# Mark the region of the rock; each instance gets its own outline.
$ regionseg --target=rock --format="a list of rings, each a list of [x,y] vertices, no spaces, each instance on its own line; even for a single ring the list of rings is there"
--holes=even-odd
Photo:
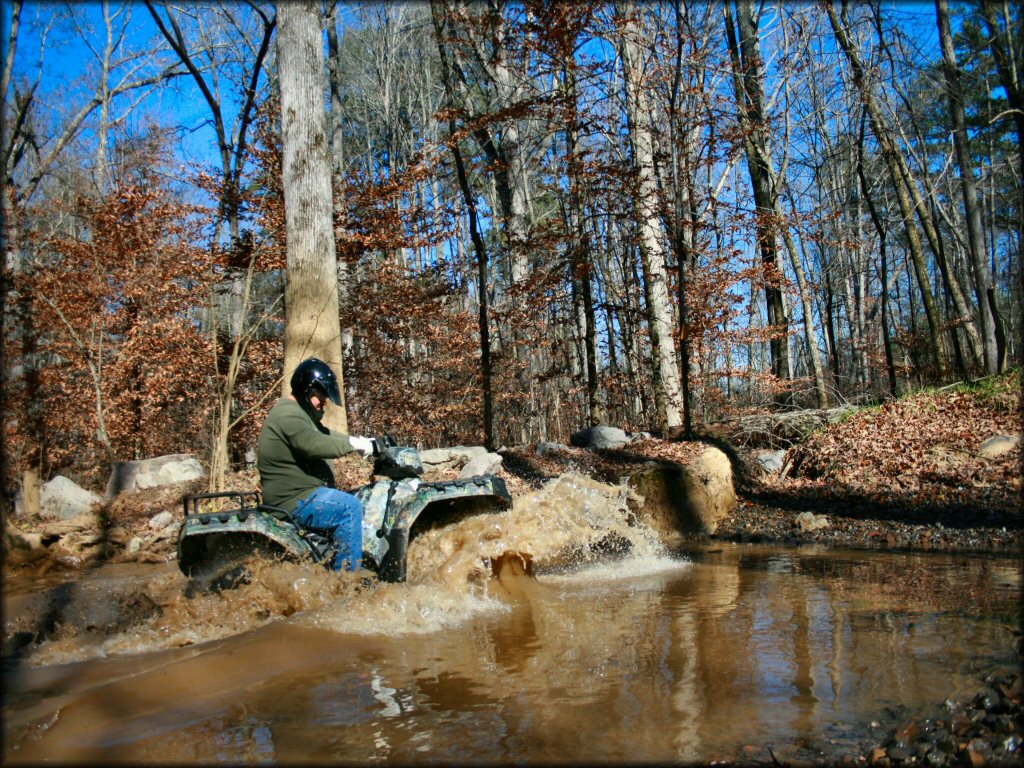
[[[138,536],[134,536],[129,542],[126,548],[126,553],[129,555],[133,555],[139,552],[141,548],[142,544],[142,540]]]
[[[40,510],[43,515],[65,520],[75,518],[92,511],[95,506],[102,503],[103,499],[97,495],[82,488],[68,478],[59,475],[42,485],[40,492]]]
[[[712,535],[720,523],[736,506],[737,501],[733,484],[731,463],[725,453],[712,446],[706,446],[701,455],[688,466],[651,464],[629,476],[629,483],[644,500],[639,511],[655,529],[667,534]]]
[[[812,512],[806,511],[799,514],[795,519],[795,524],[800,528],[801,532],[806,533],[829,527],[829,520],[824,516],[815,516]]]
[[[460,469],[466,465],[475,458],[484,456],[488,453],[487,449],[481,446],[457,446],[449,448],[430,449],[420,452],[420,459],[426,471],[452,469]]]
[[[172,454],[148,459],[115,463],[106,488],[106,498],[112,498],[123,492],[145,489],[198,479],[204,476],[204,470],[196,457],[189,454]]]
[[[163,511],[151,518],[148,524],[151,529],[155,531],[160,531],[166,528],[174,522],[174,515],[168,511]]]
[[[630,436],[623,429],[600,425],[581,430],[572,434],[570,438],[570,445],[591,450],[600,450],[620,448],[632,441]]]
[[[768,473],[778,473],[782,469],[787,452],[786,450],[765,450],[757,450],[753,452],[754,457],[764,471]]]
[[[562,454],[570,450],[564,444],[551,442],[542,441],[537,444],[535,452],[538,457],[541,457],[552,454]]]
[[[1019,446],[1020,442],[1020,434],[1013,435],[998,435],[985,440],[981,445],[979,449],[979,456],[986,459],[993,459],[1003,455],[1013,450]]]
[[[992,751],[990,746],[983,739],[975,738],[970,741],[964,751],[964,756],[968,764],[974,768],[979,768],[987,763],[992,756]]]
[[[477,456],[472,458],[462,469],[459,474],[459,479],[465,479],[481,475],[492,474],[498,471],[501,465],[503,460],[501,456],[495,453],[486,453],[482,456]]]

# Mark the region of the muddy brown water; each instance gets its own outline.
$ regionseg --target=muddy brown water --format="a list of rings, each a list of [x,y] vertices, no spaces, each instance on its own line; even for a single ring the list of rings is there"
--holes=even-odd
[[[852,753],[904,717],[950,697],[970,696],[987,673],[1015,667],[1014,630],[1020,627],[1021,559],[711,543],[682,550],[628,511],[626,491],[568,475],[503,512],[423,535],[411,547],[409,584],[381,585],[307,566],[257,563],[253,583],[219,595],[184,596],[184,580],[173,565],[102,568],[86,577],[136,589],[161,606],[160,613],[114,634],[59,632],[5,670],[4,762],[417,762],[512,763],[834,759]],[[21,603],[48,583],[5,583],[5,620],[14,621]]]

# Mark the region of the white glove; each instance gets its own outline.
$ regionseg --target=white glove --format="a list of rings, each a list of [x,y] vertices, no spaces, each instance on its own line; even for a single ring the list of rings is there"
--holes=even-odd
[[[367,437],[355,436],[349,436],[349,442],[352,448],[360,453],[364,458],[374,453],[374,449],[373,440]]]

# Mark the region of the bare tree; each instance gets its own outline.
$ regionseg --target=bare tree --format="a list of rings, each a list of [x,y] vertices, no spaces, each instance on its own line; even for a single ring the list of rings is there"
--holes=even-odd
[[[920,235],[915,224],[915,209],[911,199],[912,191],[907,183],[905,167],[901,167],[901,158],[865,72],[865,67],[850,35],[848,24],[841,21],[830,0],[821,0],[836,37],[850,65],[854,82],[869,116],[872,129],[888,167],[893,181],[907,236],[910,253],[927,319],[935,364],[942,379],[946,379],[948,368],[948,358],[941,320],[931,287]]]
[[[960,182],[967,228],[967,249],[973,271],[975,292],[981,323],[985,369],[988,374],[999,372],[1005,361],[1005,349],[997,345],[997,315],[995,309],[995,289],[990,268],[986,258],[984,236],[975,178],[975,170],[967,133],[963,91],[951,30],[947,0],[935,0],[936,11],[944,62],[943,72],[952,120],[954,145],[960,172]]]
[[[734,85],[756,213],[756,237],[764,272],[764,288],[768,321],[771,328],[770,348],[773,373],[787,387],[780,395],[780,402],[788,402],[790,395],[788,388],[792,375],[789,353],[789,321],[783,289],[783,272],[779,258],[778,238],[779,220],[778,193],[768,140],[769,129],[765,111],[764,75],[758,30],[753,5],[746,0],[737,0],[735,24],[729,2],[723,6],[727,40],[733,65]]]
[[[267,58],[277,21],[253,0],[237,5],[219,5],[212,17],[221,21],[226,40],[218,41],[210,19],[211,9],[206,6],[192,6],[187,11],[166,2],[158,4],[152,0],[144,0],[161,33],[195,83],[208,109],[217,144],[222,176],[220,211],[221,220],[227,223],[231,247],[237,247],[241,241],[240,207],[241,203],[240,187],[248,153],[248,133],[255,116],[264,64]],[[229,126],[224,92],[235,90],[242,94],[235,121]],[[249,44],[250,36],[244,16],[247,8],[256,21],[256,40]],[[238,82],[226,88],[221,79],[237,74]],[[240,55],[226,54],[239,42],[243,47]],[[190,36],[193,31],[197,37],[194,41]]]
[[[680,388],[680,376],[673,335],[674,322],[669,289],[654,156],[655,146],[652,123],[651,106],[648,100],[640,42],[644,37],[639,17],[642,5],[631,2],[616,3],[616,11],[621,17],[622,22],[619,46],[625,80],[626,111],[629,119],[633,168],[635,179],[634,212],[639,232],[639,243],[644,273],[643,278],[652,354],[655,398],[658,424],[663,431],[681,425],[683,404]]]

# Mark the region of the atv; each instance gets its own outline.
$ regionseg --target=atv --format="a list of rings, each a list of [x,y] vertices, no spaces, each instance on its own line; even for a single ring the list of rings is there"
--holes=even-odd
[[[419,479],[424,469],[414,448],[395,446],[393,439],[375,438],[374,475],[380,478],[351,492],[363,503],[363,568],[374,571],[383,582],[405,582],[407,575],[406,559],[409,542],[423,530],[452,523],[466,515],[506,508],[512,500],[503,480],[494,474],[449,481],[423,482]],[[229,491],[184,496],[184,517],[177,543],[178,565],[197,587],[219,589],[246,580],[245,560],[255,555],[318,563],[331,567],[336,550],[329,531],[306,529],[286,510],[263,504],[258,491]]]

